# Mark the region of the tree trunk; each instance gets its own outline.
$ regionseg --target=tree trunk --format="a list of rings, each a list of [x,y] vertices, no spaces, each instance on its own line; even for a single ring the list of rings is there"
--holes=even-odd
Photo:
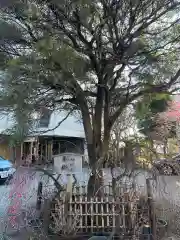
[[[89,178],[88,185],[88,196],[91,197],[96,196],[94,195],[101,197],[99,196],[103,196],[104,192],[104,182],[103,169],[104,161],[106,154],[108,151],[109,142],[109,138],[105,138],[107,139],[102,143],[102,142],[97,145],[97,141],[96,144],[96,148],[93,144],[94,147],[92,151],[94,151],[94,153],[95,159],[91,159],[92,153],[90,155],[88,151],[89,157],[89,161],[91,170],[91,174]]]
[[[90,177],[89,175],[88,186],[88,198],[95,197],[102,197],[104,193],[104,184],[103,171],[101,168],[100,170],[94,173],[91,173]]]
[[[85,133],[87,144],[88,155],[89,159],[89,163],[91,171],[91,174],[89,178],[88,185],[88,195],[89,197],[93,197],[94,195],[99,196],[103,194],[103,172],[102,170],[104,157],[107,151],[109,146],[110,128],[109,126],[105,126],[104,133],[104,138],[103,140],[101,135],[102,131],[102,113],[103,105],[101,97],[102,97],[100,87],[99,90],[99,99],[96,103],[96,111],[95,109],[94,119],[91,121],[89,112],[86,101],[83,104],[81,100],[81,109]]]
[[[135,167],[135,159],[136,161],[133,151],[133,147],[130,141],[129,143],[128,141],[124,144],[126,144],[124,150],[124,156],[122,160],[124,166],[126,170],[129,170],[127,171],[131,174],[134,171]]]

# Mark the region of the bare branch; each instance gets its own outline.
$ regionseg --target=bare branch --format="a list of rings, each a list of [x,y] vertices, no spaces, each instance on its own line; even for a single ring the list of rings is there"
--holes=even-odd
[[[56,130],[69,116],[73,113],[74,109],[73,109],[69,112],[68,113],[60,122],[59,120],[59,122],[55,127],[47,130],[41,131],[33,131],[33,133],[44,134],[48,132]]]

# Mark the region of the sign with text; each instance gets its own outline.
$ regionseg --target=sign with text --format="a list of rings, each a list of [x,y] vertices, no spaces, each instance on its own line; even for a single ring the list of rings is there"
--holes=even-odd
[[[55,156],[54,159],[54,166],[56,170],[59,173],[64,172],[62,171],[69,172],[81,172],[82,170],[82,155],[78,154],[68,153],[64,153],[66,154],[60,154]]]

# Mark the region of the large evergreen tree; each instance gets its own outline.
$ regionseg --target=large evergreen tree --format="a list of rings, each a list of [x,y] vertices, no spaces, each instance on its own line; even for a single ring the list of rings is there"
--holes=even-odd
[[[113,125],[126,107],[131,103],[147,93],[165,92],[176,87],[180,75],[179,62],[179,42],[180,32],[178,23],[180,0],[60,0],[14,0],[12,1],[4,1],[0,9],[0,64],[3,75],[1,83],[1,106],[6,109],[12,109],[24,130],[28,126],[27,122],[31,112],[41,106],[45,106],[53,109],[62,108],[81,111],[81,113],[86,137],[90,164],[93,174],[96,171],[108,149],[110,134]]]

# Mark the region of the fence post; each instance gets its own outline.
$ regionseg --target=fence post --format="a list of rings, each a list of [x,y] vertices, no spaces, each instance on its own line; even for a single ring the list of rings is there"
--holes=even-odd
[[[156,223],[156,217],[154,203],[153,199],[152,190],[150,182],[150,178],[146,179],[147,192],[148,200],[148,209],[150,224],[152,236],[152,239],[155,240],[157,239],[156,232],[157,234]]]
[[[73,185],[72,178],[72,174],[67,174],[68,179],[66,187],[66,192],[68,193],[69,197],[72,197]]]
[[[44,208],[43,215],[43,226],[45,233],[49,234],[48,233],[50,223],[51,207],[51,203],[50,199],[45,199],[44,204],[43,210]]]
[[[69,174],[66,176],[68,177],[68,181],[66,187],[66,191],[64,197],[64,217],[66,220],[67,222],[68,220],[68,224],[72,225],[72,218],[71,214],[69,217],[69,211],[71,211],[72,203],[71,205],[72,197],[72,176],[73,175]]]
[[[43,185],[41,181],[40,181],[38,185],[37,196],[36,209],[39,210],[41,209],[42,199],[42,193]]]

